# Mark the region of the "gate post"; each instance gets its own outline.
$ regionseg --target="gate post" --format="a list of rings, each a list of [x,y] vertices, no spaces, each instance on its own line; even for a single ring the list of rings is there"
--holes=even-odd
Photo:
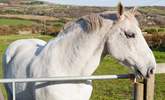
[[[143,100],[144,95],[144,91],[143,93],[144,89],[144,84],[139,82],[134,82],[134,100]]]
[[[134,85],[134,100],[154,100],[154,93],[155,79],[155,75],[153,74],[154,75],[150,75],[150,78],[144,79],[143,78],[143,82],[136,82],[135,80]]]
[[[144,100],[154,100],[154,94],[155,80],[155,75],[154,74],[149,76],[151,77],[147,79],[144,79]]]

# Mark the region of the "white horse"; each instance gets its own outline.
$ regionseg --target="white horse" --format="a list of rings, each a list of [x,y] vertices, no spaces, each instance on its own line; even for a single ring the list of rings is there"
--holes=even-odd
[[[100,62],[101,57],[104,51],[107,50],[107,54],[110,54],[124,64],[131,67],[134,67],[138,74],[146,78],[151,74],[153,74],[156,66],[155,59],[152,52],[148,46],[146,42],[138,25],[138,23],[134,16],[135,12],[134,10],[128,11],[126,12],[120,3],[118,13],[114,16],[109,15],[109,17],[105,17],[105,15],[94,14],[85,16],[78,19],[66,25],[57,38],[51,40],[47,43],[41,40],[35,39],[25,39],[16,41],[11,44],[7,49],[5,53],[3,61],[5,71],[4,78],[41,78],[63,76],[90,76],[96,69]],[[17,100],[89,100],[92,92],[92,86],[91,81],[83,81],[79,82],[57,83],[58,82],[50,83],[16,83],[16,96]],[[12,96],[12,88],[11,84],[7,84],[6,87],[9,94],[9,100]]]

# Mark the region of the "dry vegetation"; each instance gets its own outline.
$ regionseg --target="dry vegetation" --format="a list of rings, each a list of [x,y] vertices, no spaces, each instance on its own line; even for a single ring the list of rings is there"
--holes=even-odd
[[[155,49],[161,51],[165,51],[165,34],[163,33],[161,34],[149,34],[145,36],[145,38],[147,42],[152,49]]]

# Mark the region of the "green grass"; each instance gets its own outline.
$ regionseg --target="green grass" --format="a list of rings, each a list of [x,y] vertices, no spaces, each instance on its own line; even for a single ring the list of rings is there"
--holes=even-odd
[[[0,19],[0,25],[9,25],[13,26],[18,25],[31,25],[35,22],[29,20],[15,19],[1,18]]]
[[[157,63],[163,63],[164,62],[165,64],[165,52],[155,51],[154,50],[154,55],[156,58]]]
[[[132,96],[132,83],[129,79],[125,79],[123,80],[111,80],[97,81],[93,81],[94,90],[92,95],[91,100],[131,100]],[[128,68],[120,65],[118,63],[116,60],[109,56],[108,56],[106,57],[105,57],[98,68],[94,74],[97,75],[116,74],[125,74],[129,72]],[[52,38],[51,36],[35,35],[10,35],[8,36],[0,36],[0,73],[0,77],[4,76],[3,75],[2,63],[2,57],[1,57],[3,53],[9,44],[13,41],[24,38],[38,38],[43,39],[47,41]],[[165,74],[158,74],[160,75],[156,75],[156,85],[155,100],[164,100],[165,96],[165,84],[164,86],[165,80]],[[157,62],[165,62],[165,52],[154,51],[154,54],[157,60]],[[0,88],[3,92],[5,96],[7,95],[4,88],[2,84],[1,83]]]

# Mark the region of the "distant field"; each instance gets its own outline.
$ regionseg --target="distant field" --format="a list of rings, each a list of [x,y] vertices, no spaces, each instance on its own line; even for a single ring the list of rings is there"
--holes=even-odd
[[[0,3],[4,3],[10,1],[8,0],[0,0]]]
[[[0,18],[0,25],[15,25],[13,26],[18,25],[31,25],[35,22],[28,20],[14,19],[2,18]]]
[[[41,21],[45,20],[48,21],[54,21],[58,20],[58,18],[49,16],[45,16],[41,15],[43,16],[39,15],[32,15],[18,14],[0,14],[0,18],[4,18],[15,19],[19,19],[28,20]]]
[[[144,32],[146,32],[150,34],[160,34],[164,33],[165,35],[165,28],[153,27],[148,28],[144,29]]]
[[[160,7],[156,6],[158,7],[141,7],[138,9],[145,13],[158,14],[165,16],[164,8],[165,9],[164,7]]]
[[[113,80],[105,81],[107,80],[101,81],[94,81],[93,83],[94,89],[93,94],[91,100],[131,100],[132,88],[132,84],[130,80],[126,79],[127,80]],[[111,57],[109,56],[108,56],[103,59],[103,60],[95,73],[95,75],[115,74],[124,74],[129,72],[128,68],[122,66],[118,64],[118,62]],[[4,76],[3,75],[2,65],[2,55],[5,49],[11,42],[18,39],[27,38],[38,38],[43,39],[47,41],[54,37],[49,36],[37,35],[11,35],[7,36],[0,36],[0,42],[1,40],[0,47],[0,77]],[[155,100],[164,100],[165,96],[165,78],[164,80],[165,74],[159,74],[161,75],[156,75],[156,85]],[[155,57],[157,58],[157,62],[165,62],[165,52],[154,51]],[[6,98],[6,96],[5,90],[3,86],[4,85],[0,85],[0,88],[3,92]]]

